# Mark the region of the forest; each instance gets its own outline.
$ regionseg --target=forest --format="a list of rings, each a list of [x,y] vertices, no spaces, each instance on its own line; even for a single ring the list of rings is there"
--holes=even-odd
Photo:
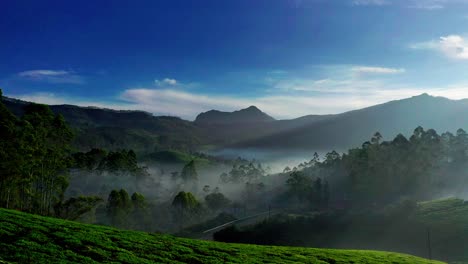
[[[463,239],[451,235],[461,228],[459,224],[429,223],[421,217],[421,202],[452,196],[464,198],[468,167],[468,135],[463,129],[439,134],[433,129],[416,128],[409,138],[401,134],[388,141],[378,132],[360,146],[343,153],[331,151],[322,156],[312,153],[307,161],[286,166],[280,171],[272,171],[271,167],[257,160],[223,158],[200,152],[188,152],[175,148],[158,149],[158,154],[137,153],[130,149],[106,150],[98,147],[79,152],[74,146],[77,130],[69,126],[62,115],[53,113],[48,106],[34,103],[25,105],[21,117],[14,114],[0,102],[0,207],[42,215],[133,230],[170,233],[188,237],[214,239],[219,241],[262,244],[345,248],[351,246],[366,249],[392,250],[425,256],[428,248],[419,240],[431,226],[439,240],[451,238],[451,256],[446,250],[435,247],[434,254],[441,259],[466,258],[464,250],[457,246]],[[252,222],[219,228],[206,236],[204,231],[232,221],[241,221],[254,215]]]

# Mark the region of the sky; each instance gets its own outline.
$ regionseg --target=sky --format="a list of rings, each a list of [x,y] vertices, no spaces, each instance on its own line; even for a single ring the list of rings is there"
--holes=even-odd
[[[192,120],[201,112],[213,109],[231,111],[254,105],[277,119],[288,119],[310,114],[325,114],[338,113],[425,93],[456,99],[468,98],[468,0],[216,0],[194,1],[189,0],[153,1],[30,1],[16,0],[12,1],[0,1],[0,86],[6,96],[47,104],[70,104],[118,109],[142,110],[159,115],[170,115]]]

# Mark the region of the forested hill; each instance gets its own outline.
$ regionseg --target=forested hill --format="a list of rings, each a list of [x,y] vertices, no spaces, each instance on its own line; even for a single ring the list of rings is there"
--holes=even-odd
[[[67,105],[54,105],[50,108],[56,113],[61,113],[77,132],[75,146],[79,149],[86,150],[92,147],[99,147],[109,149],[130,148],[136,151],[149,153],[157,149],[198,150],[208,148],[245,148],[295,150],[299,149],[314,150],[342,150],[360,145],[378,130],[387,139],[392,138],[400,132],[409,137],[415,127],[433,128],[439,132],[454,131],[459,128],[468,129],[468,100],[454,100],[422,94],[422,95],[335,115],[311,115],[289,120],[276,120],[254,106],[230,113],[212,110],[201,114],[192,122],[175,117],[157,116],[141,111],[124,111]],[[22,108],[27,102],[6,98],[4,104],[17,115],[21,115]]]
[[[124,148],[133,149],[139,152],[152,152],[155,148],[164,147],[169,148],[173,147],[183,149],[200,144],[200,135],[199,130],[192,122],[181,119],[177,117],[163,116],[154,116],[149,113],[141,111],[122,111],[91,107],[82,107],[71,105],[51,105],[50,107],[53,112],[62,114],[66,120],[76,132],[75,146],[81,150],[88,150],[96,147],[108,149],[120,149]],[[15,115],[21,116],[25,105],[29,104],[28,102],[4,97],[3,102]]]

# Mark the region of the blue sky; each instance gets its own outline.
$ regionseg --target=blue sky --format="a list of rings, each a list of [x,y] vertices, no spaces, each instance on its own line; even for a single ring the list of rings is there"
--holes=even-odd
[[[159,115],[173,115],[192,120],[199,112],[214,109],[229,111],[255,105],[276,118],[293,118],[308,114],[337,113],[424,93],[456,99],[468,98],[468,0],[321,0],[151,1],[18,1],[1,1],[0,32],[0,85],[7,96],[44,103],[89,105],[120,109],[140,109]]]

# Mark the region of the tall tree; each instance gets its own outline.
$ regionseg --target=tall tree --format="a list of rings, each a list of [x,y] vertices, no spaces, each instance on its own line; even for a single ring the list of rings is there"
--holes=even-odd
[[[127,192],[123,189],[118,191],[116,190],[112,190],[108,198],[107,207],[106,205],[107,211],[107,215],[109,218],[111,225],[114,226],[124,228],[128,227],[128,214],[130,213],[132,205],[129,197]]]
[[[198,180],[198,173],[197,173],[194,160],[192,160],[184,166],[181,175],[183,180],[196,180],[194,181]]]

